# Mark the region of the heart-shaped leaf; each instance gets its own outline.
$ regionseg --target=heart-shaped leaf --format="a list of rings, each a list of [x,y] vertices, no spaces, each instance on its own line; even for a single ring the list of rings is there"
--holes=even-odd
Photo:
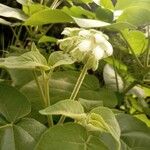
[[[78,124],[72,123],[68,123],[70,124],[59,125],[49,129],[42,137],[36,147],[35,150],[74,150],[99,150],[97,149],[104,150],[108,150],[108,149],[100,139],[99,136],[95,136],[95,135],[87,131],[85,128]]]
[[[99,128],[106,131],[107,133],[108,131],[117,142],[117,145],[116,146],[118,150],[120,147],[120,135],[121,133],[119,125],[116,119],[114,114],[109,108],[103,107],[99,106],[101,107],[94,108],[91,112],[92,114],[90,115],[93,115],[93,117],[91,116],[92,117],[91,120],[92,118],[91,122],[92,124],[95,128],[94,122],[97,121],[98,124],[99,122],[101,125],[96,127],[98,128]],[[95,118],[94,116],[93,113],[100,115],[98,116],[95,115]],[[95,121],[92,123],[92,120]],[[107,140],[106,141],[107,143]]]
[[[11,122],[15,122],[15,120],[17,120],[25,116],[30,113],[31,109],[30,104],[26,97],[16,90],[16,89],[9,86],[3,85],[5,84],[0,84],[0,113],[5,117],[7,121]]]
[[[20,93],[19,91],[14,88],[7,85],[1,84],[0,85],[0,144],[0,149],[3,150],[10,150],[8,149],[15,150],[33,150],[34,147],[41,135],[46,129],[46,127],[37,121],[33,119],[29,118],[21,118],[27,115],[30,111],[31,109],[30,104],[25,96]]]
[[[45,109],[40,111],[41,114],[48,115],[62,115],[73,118],[74,119],[79,119],[77,120],[84,118],[86,118],[86,113],[85,115],[84,110],[82,106],[79,102],[70,100],[61,100],[63,101],[58,102],[55,104],[50,106]]]
[[[53,52],[50,56],[48,60],[48,64],[51,68],[55,68],[59,66],[64,65],[72,64],[76,61],[68,54],[62,52],[64,51],[55,51],[57,52]]]

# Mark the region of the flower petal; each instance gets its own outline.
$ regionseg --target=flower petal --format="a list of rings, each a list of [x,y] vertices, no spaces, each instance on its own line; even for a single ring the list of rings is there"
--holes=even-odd
[[[83,52],[87,52],[91,50],[92,48],[92,44],[91,40],[82,40],[82,41],[78,46],[79,50]]]
[[[98,60],[102,59],[104,55],[104,51],[100,46],[96,46],[93,50],[93,53],[96,59]]]

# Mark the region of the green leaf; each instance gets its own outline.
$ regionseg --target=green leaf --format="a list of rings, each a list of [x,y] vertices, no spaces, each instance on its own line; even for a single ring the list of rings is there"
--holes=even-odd
[[[73,19],[68,15],[62,11],[57,9],[51,10],[53,9],[45,9],[40,11],[36,13],[35,13],[28,18],[25,22],[24,25],[32,25],[34,26],[47,24],[54,23],[62,23],[69,22],[73,22]]]
[[[5,84],[0,84],[0,113],[8,120],[6,121],[13,122],[14,122],[19,119],[25,116],[30,113],[31,109],[30,104],[26,97],[17,90],[14,88],[9,86],[3,85]]]
[[[79,72],[71,71],[65,71],[61,72],[55,72],[52,74],[52,78],[50,84],[50,90],[51,100],[51,104],[54,104],[61,100],[69,98],[74,87],[76,82],[79,75]],[[45,116],[43,116],[39,114],[39,110],[44,109],[42,102],[41,104],[42,100],[41,97],[40,97],[38,88],[35,82],[36,81],[31,81],[23,86],[20,90],[30,101],[32,105],[32,109],[31,116],[36,119],[41,121],[44,120],[45,120]],[[86,91],[82,94],[84,94],[84,99],[88,99],[89,101],[94,99],[95,100],[99,100],[99,95],[97,91],[100,87],[99,86],[99,82],[95,77],[91,75],[87,75],[81,87],[80,91]],[[42,81],[40,77],[39,80],[41,83],[42,85]],[[82,97],[81,93],[77,98]],[[92,91],[90,95],[89,94],[89,90]],[[96,92],[96,97],[95,95]],[[112,102],[112,97],[111,100]],[[110,99],[109,100],[110,102]]]
[[[24,21],[28,18],[27,15],[24,14],[21,10],[9,7],[0,3],[0,16],[9,18],[13,18]]]
[[[95,18],[95,14],[90,11],[84,9],[80,6],[73,6],[69,8],[65,6],[66,7],[63,7],[62,11],[71,16],[79,18],[83,18],[83,15],[85,17],[86,16],[88,18],[92,18],[90,19]]]
[[[5,58],[1,58],[0,61],[0,66],[1,68],[12,69],[25,69],[30,70],[37,69],[42,68],[40,69],[48,70],[50,69],[44,56],[39,53],[41,52],[37,51],[31,50],[33,51],[27,52],[19,56],[12,56]]]
[[[134,30],[130,30],[132,31],[125,29],[127,30],[122,31],[123,34],[126,39],[130,45],[136,55],[141,55],[139,54],[143,53],[147,46],[148,41],[147,40],[144,34],[145,33],[140,32],[142,31]]]
[[[150,22],[150,10],[148,9],[143,8],[135,6],[136,7],[130,7],[124,10],[122,14],[121,14],[117,20],[117,22],[126,22],[132,24],[136,26],[140,26],[149,24]]]
[[[53,52],[50,56],[48,60],[48,64],[50,67],[51,68],[55,68],[59,66],[64,65],[72,64],[76,61],[72,58],[71,57],[69,54],[65,53],[62,51],[55,51],[57,52]]]
[[[150,121],[146,115],[144,114],[136,114],[138,115],[134,115],[134,116],[142,121],[149,127],[150,127]]]
[[[16,86],[22,86],[26,84],[34,79],[33,71],[29,70],[24,70],[18,69],[20,70],[16,69],[7,69],[8,72],[11,78],[12,82],[13,85]]]
[[[102,102],[103,101],[104,106],[106,106],[112,108],[116,106],[118,102],[117,96],[116,93],[109,89],[103,88],[102,87],[99,91],[99,98]]]
[[[45,109],[40,111],[41,114],[46,115],[62,115],[73,118],[74,119],[80,120],[84,118],[86,118],[86,113],[85,115],[84,110],[82,106],[79,102],[70,100],[66,99],[68,100],[61,100],[61,101],[56,103],[56,104],[50,106]]]
[[[69,123],[71,124],[60,125],[49,129],[42,137],[36,147],[35,150],[73,150],[98,150],[100,147],[100,150],[108,150],[108,149],[103,143],[98,136],[95,136],[88,132],[85,128],[80,125],[73,123]]]
[[[147,127],[145,123],[144,123],[138,119],[132,116],[124,114],[120,114],[116,116],[119,123],[121,130],[121,139],[123,142],[125,147],[127,147],[131,150],[138,150],[136,149],[145,150],[149,150],[150,144],[150,128]]]
[[[127,72],[125,71],[127,71],[127,66],[121,61],[117,59],[111,58],[113,57],[107,57],[109,58],[105,58],[104,61],[113,66],[114,64],[117,69],[118,70],[122,72],[123,71]]]
[[[19,92],[19,91],[14,88],[7,85],[1,84],[0,85],[0,134],[0,149],[3,150],[10,150],[8,149],[15,150],[33,150],[34,147],[41,135],[46,129],[46,127],[40,123],[33,119],[29,118],[21,118],[23,117],[30,113],[31,108],[29,102],[26,97]]]
[[[150,7],[150,1],[148,0],[117,0],[117,2],[115,6],[116,11],[117,10],[120,10],[125,9],[129,7],[138,6],[140,7],[149,9]]]
[[[117,121],[113,112],[109,109],[105,107],[96,107],[98,108],[94,108],[90,113],[94,113],[99,115],[99,118],[98,116],[94,118],[91,118],[96,120],[94,121],[99,121],[97,122],[101,123],[102,127],[112,135],[112,137],[114,137],[117,142],[116,148],[117,146],[119,149],[120,145],[120,135],[121,133],[119,125]]]
[[[96,4],[102,6],[107,9],[113,10],[114,8],[113,4],[111,0],[93,0]]]
[[[57,39],[56,38],[44,35],[45,36],[43,36],[39,39],[38,43],[44,43],[49,42],[53,43],[57,42]]]
[[[130,29],[134,29],[137,27],[129,23],[125,22],[115,22],[117,23],[113,23],[107,26],[102,27],[105,28],[116,31],[120,31],[126,29],[126,28]]]
[[[42,133],[46,130],[46,127],[40,123],[33,119],[25,118],[15,124],[10,124],[6,123],[0,126],[0,149],[3,150],[10,150],[8,149],[15,150],[33,150],[33,149],[35,146]],[[0,123],[1,125],[1,120]]]
[[[48,7],[38,3],[33,4],[31,3],[27,5],[22,6],[24,7],[23,8],[24,14],[25,12],[28,16],[32,16],[33,14],[48,8]]]
[[[113,20],[113,12],[107,9],[106,9],[99,7],[98,7],[95,12],[96,13],[96,17],[100,20],[107,22],[112,22]]]
[[[82,105],[84,108],[86,112],[88,112],[94,108],[99,106],[103,106],[103,101],[95,100],[89,100],[81,98],[80,97],[78,101],[82,104]]]

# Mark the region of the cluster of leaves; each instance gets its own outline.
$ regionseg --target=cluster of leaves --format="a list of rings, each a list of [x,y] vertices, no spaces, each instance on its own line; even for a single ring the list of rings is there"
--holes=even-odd
[[[11,40],[7,35],[3,34],[2,39],[2,50],[0,61],[0,68],[2,68],[0,76],[0,149],[5,150],[31,150],[92,150],[149,150],[150,144],[150,111],[149,104],[150,88],[149,86],[150,78],[149,74],[150,64],[150,4],[149,0],[117,0],[115,4],[110,0],[43,0],[36,2],[29,0],[16,0],[16,4],[22,8],[14,8],[0,3],[0,24],[7,27],[12,30],[13,36]],[[104,32],[110,37],[109,41],[113,46],[114,50],[113,55],[100,61],[97,71],[90,70],[80,74],[80,69],[84,65],[78,62],[67,53],[65,53],[58,48],[57,43],[58,39],[62,37],[61,32],[65,26],[91,29],[95,29]],[[8,43],[7,47],[4,45]],[[9,43],[6,39],[10,40]]]

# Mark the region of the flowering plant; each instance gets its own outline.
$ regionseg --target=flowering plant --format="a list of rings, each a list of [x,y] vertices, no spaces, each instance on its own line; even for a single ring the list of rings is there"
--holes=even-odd
[[[88,30],[81,28],[65,28],[62,34],[66,36],[64,39],[62,39],[58,40],[58,44],[60,45],[60,49],[64,51],[65,52],[70,53],[71,56],[77,60],[77,61],[82,62],[85,64],[87,63],[88,70],[89,69],[91,69],[96,70],[98,67],[98,61],[102,59],[111,56],[113,52],[113,48],[111,44],[108,41],[108,36],[101,32],[93,29]]]

